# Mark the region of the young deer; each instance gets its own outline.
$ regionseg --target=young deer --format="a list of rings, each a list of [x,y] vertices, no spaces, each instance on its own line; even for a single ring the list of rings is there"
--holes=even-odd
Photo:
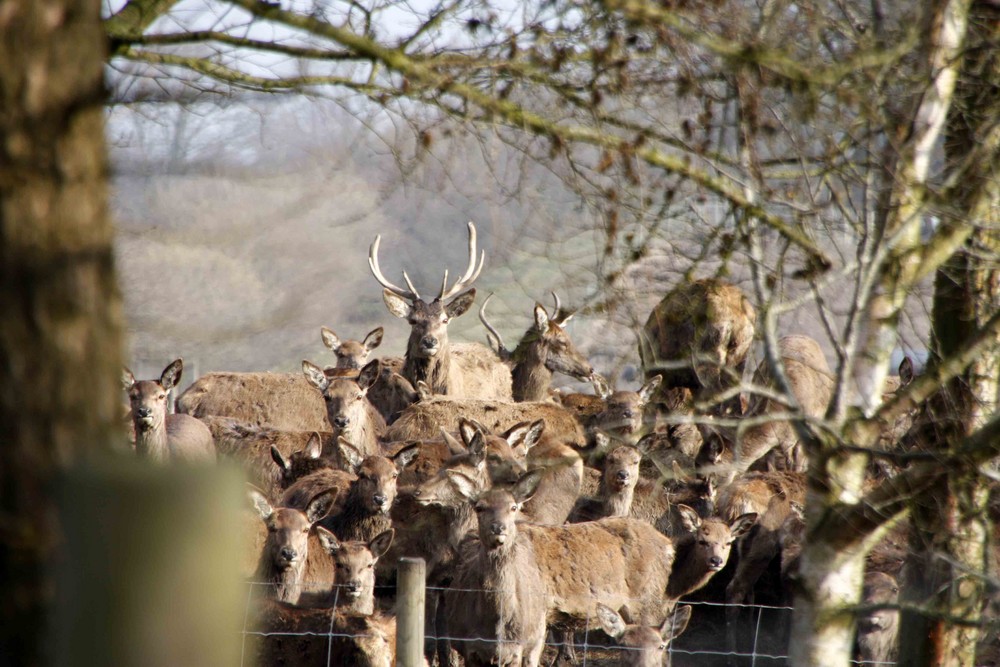
[[[661,667],[665,664],[669,666],[667,649],[671,640],[683,633],[689,623],[693,607],[687,605],[676,607],[659,628],[645,625],[627,624],[616,611],[598,602],[596,610],[596,615],[604,632],[614,639],[624,650],[619,663],[623,667]]]
[[[340,513],[329,515],[322,524],[341,540],[355,540],[368,541],[391,527],[392,523],[389,512],[396,498],[398,473],[411,462],[418,452],[419,445],[411,445],[400,450],[390,459],[378,454],[365,456],[342,436],[338,441],[340,456],[357,477],[349,484]]]
[[[274,508],[260,489],[251,487],[248,491],[250,501],[266,525],[268,533],[259,561],[256,580],[267,584],[266,596],[296,605],[302,596],[306,563],[309,552],[309,538],[320,520],[330,511],[335,499],[334,494],[329,492],[320,493],[309,502],[304,511],[287,507]],[[307,582],[311,585],[319,582]]]
[[[495,350],[501,358],[512,362],[512,395],[515,402],[548,400],[553,373],[562,373],[580,380],[590,379],[594,371],[587,358],[579,352],[563,327],[573,315],[561,312],[558,296],[553,292],[555,304],[551,317],[540,303],[535,304],[533,326],[528,329],[513,352],[507,349],[500,335],[486,318],[486,307],[493,294],[489,295],[480,308],[479,317],[488,331]]]
[[[338,377],[330,378],[317,366],[307,361],[302,361],[302,370],[309,383],[320,391],[326,404],[327,416],[337,435],[341,435],[358,448],[367,456],[380,453],[378,438],[386,431],[386,424],[380,413],[367,398],[368,389],[379,379],[381,373],[379,360],[374,360],[362,368],[356,377]]]
[[[427,382],[434,392],[451,396],[511,400],[511,383],[509,370],[503,362],[482,345],[451,346],[448,339],[447,326],[450,320],[463,314],[472,306],[476,293],[474,288],[465,289],[475,281],[482,269],[485,253],[476,261],[476,227],[469,222],[469,260],[467,269],[457,282],[449,288],[447,270],[439,295],[428,303],[417,292],[405,271],[403,273],[407,288],[402,288],[388,281],[383,275],[378,262],[380,235],[372,243],[369,254],[369,265],[373,275],[383,288],[383,299],[388,310],[397,317],[407,320],[411,327],[402,374],[414,387],[421,380]]]
[[[123,369],[123,384],[130,402],[133,426],[136,438],[136,452],[141,456],[160,462],[210,462],[216,460],[216,451],[211,431],[202,421],[185,414],[168,414],[170,392],[180,380],[183,368],[183,359],[176,359],[163,370],[159,380],[136,381],[128,367]]]
[[[388,550],[395,532],[390,528],[368,541],[340,541],[328,530],[318,526],[317,535],[322,546],[331,556],[335,566],[333,595],[337,609],[342,612],[369,615],[375,611],[375,565]]]
[[[383,327],[378,327],[370,331],[362,341],[350,340],[342,340],[330,329],[324,326],[320,328],[323,342],[336,356],[337,362],[333,369],[324,369],[329,374],[335,376],[347,376],[356,375],[365,363],[371,352],[381,344],[383,337]]]

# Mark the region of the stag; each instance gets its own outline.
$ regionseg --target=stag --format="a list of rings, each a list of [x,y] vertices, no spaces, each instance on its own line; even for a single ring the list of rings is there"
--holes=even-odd
[[[481,321],[488,331],[498,357],[512,362],[512,393],[514,402],[548,400],[553,373],[562,373],[580,380],[588,380],[592,378],[594,370],[588,360],[575,346],[563,327],[573,315],[562,310],[560,300],[553,291],[554,307],[551,316],[539,302],[534,306],[534,323],[525,333],[513,353],[507,349],[500,334],[487,320],[486,307],[493,295],[489,295],[480,308],[479,315]]]
[[[415,387],[418,381],[425,381],[435,393],[458,397],[471,397],[510,400],[510,373],[506,365],[484,346],[476,344],[450,345],[446,328],[450,320],[463,314],[472,306],[477,291],[469,286],[476,280],[483,267],[485,251],[476,259],[476,228],[470,221],[469,226],[469,262],[465,273],[449,288],[447,269],[439,295],[428,304],[417,291],[407,273],[402,272],[407,288],[399,287],[385,278],[379,265],[378,254],[381,236],[377,235],[369,251],[369,266],[375,278],[383,288],[383,300],[390,313],[409,322],[411,329],[401,374]]]

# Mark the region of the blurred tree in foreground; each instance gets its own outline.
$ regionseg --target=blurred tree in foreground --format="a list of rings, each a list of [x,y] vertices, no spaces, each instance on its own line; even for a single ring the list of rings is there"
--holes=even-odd
[[[58,472],[121,437],[120,380],[121,304],[112,262],[112,227],[106,209],[106,167],[103,132],[105,92],[101,75],[106,52],[97,0],[6,0],[0,4],[0,161],[0,353],[0,549],[0,569],[5,599],[0,616],[0,664],[26,666],[42,664],[52,659],[42,641],[53,596],[52,567],[59,537],[53,488]]]

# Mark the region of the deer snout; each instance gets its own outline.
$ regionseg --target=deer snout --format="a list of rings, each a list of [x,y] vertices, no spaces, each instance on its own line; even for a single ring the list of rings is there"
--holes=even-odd
[[[340,428],[345,428],[350,422],[350,418],[343,415],[339,415],[333,418],[333,426]]]
[[[376,507],[383,508],[387,505],[388,499],[386,495],[382,493],[377,493],[372,496],[373,503]]]
[[[282,562],[286,564],[289,564],[293,562],[297,559],[298,555],[296,550],[290,547],[282,547],[279,552],[279,557]]]
[[[151,416],[152,412],[151,408],[145,407],[138,407],[135,412],[137,417],[142,418],[147,418]]]
[[[440,343],[437,337],[428,335],[421,338],[420,342],[420,346],[423,351],[428,354],[431,355],[435,354],[438,349]]]
[[[359,597],[361,594],[361,584],[358,580],[353,580],[346,583],[345,586],[347,595],[351,597]]]
[[[723,559],[718,556],[711,556],[708,561],[711,569],[716,570],[721,570],[724,564]]]

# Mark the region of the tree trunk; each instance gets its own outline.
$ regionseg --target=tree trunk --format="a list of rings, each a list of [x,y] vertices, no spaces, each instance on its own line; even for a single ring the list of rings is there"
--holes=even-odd
[[[988,318],[1000,309],[1000,271],[995,266],[1000,250],[1000,138],[994,126],[1000,109],[1000,59],[993,45],[1000,36],[1000,8],[983,1],[972,6],[968,47],[948,128],[946,155],[950,166],[961,174],[961,165],[972,156],[980,157],[957,182],[954,208],[943,213],[944,224],[974,224],[978,226],[964,249],[936,274],[932,327],[936,353],[945,358],[960,351]],[[991,522],[987,514],[988,487],[974,465],[954,473],[917,498],[912,511],[913,538],[903,589],[907,601],[924,608],[926,612],[906,611],[902,616],[901,663],[911,665],[972,666],[975,660],[991,540]],[[997,353],[984,355],[929,401],[920,440],[944,453],[983,426],[995,410],[999,377]]]
[[[103,130],[103,67],[105,51],[98,0],[8,0],[0,5],[0,188],[0,394],[0,584],[5,596],[0,609],[0,664],[31,666],[48,661],[42,640],[52,593],[50,565],[58,535],[51,487],[57,470],[92,450],[122,439],[119,378],[122,316],[112,257],[112,228],[106,210],[106,165]]]

